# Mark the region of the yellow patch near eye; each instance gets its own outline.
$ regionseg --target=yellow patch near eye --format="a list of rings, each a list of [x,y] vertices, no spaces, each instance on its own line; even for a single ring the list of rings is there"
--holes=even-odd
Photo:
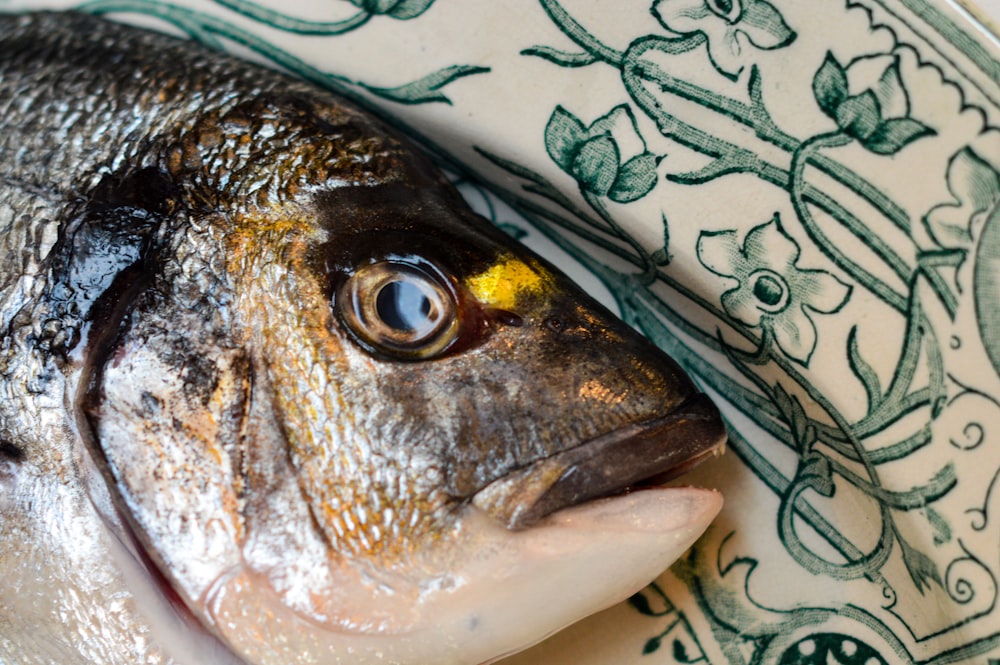
[[[521,296],[542,291],[545,281],[541,269],[533,268],[517,258],[507,255],[485,271],[467,279],[465,285],[481,303],[495,308],[512,310]]]

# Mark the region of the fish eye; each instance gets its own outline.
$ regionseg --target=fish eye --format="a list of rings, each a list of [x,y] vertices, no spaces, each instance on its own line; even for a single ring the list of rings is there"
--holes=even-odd
[[[334,306],[341,320],[361,345],[370,351],[398,359],[419,360],[432,358],[446,351],[458,336],[459,328],[457,298],[445,279],[420,265],[398,261],[385,261],[360,267],[337,290]]]

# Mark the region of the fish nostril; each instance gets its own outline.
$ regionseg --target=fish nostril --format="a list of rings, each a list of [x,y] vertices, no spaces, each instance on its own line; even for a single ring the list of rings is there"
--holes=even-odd
[[[561,333],[565,331],[567,327],[566,321],[562,318],[558,316],[550,316],[544,320],[543,325],[550,330],[556,333]]]
[[[569,319],[559,315],[551,315],[543,320],[543,326],[552,332],[565,339],[578,339],[582,340],[591,338],[593,332],[590,327],[581,321]]]
[[[12,443],[6,440],[0,440],[0,459],[6,459],[15,462],[23,461],[25,454],[23,449]]]

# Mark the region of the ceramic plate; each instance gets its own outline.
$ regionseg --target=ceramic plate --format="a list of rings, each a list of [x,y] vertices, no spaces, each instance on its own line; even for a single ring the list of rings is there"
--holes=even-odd
[[[71,6],[172,31],[272,64],[373,105],[432,148],[480,211],[572,272],[584,285],[681,361],[723,406],[733,432],[728,455],[697,470],[686,482],[720,488],[728,501],[722,516],[689,553],[644,592],[508,661],[510,665],[623,665],[655,663],[880,665],[1000,662],[1000,46],[984,23],[1000,8],[910,0],[795,2],[788,0],[509,0],[318,0],[289,3],[275,0],[30,2],[0,1],[2,8]]]

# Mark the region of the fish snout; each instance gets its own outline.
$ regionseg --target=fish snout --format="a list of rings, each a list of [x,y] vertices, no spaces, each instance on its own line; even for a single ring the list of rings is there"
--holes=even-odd
[[[527,528],[555,512],[599,498],[624,494],[665,483],[679,476],[705,460],[721,454],[726,440],[725,426],[717,408],[704,393],[696,393],[666,415],[624,426],[593,438],[529,465],[491,483],[476,494],[472,502],[508,528],[517,529]]]
[[[466,498],[507,529],[527,529],[555,512],[597,499],[624,494],[665,483],[724,451],[727,431],[718,409],[673,359],[632,328],[588,298],[561,284],[556,294],[520,303],[512,309],[518,325],[500,327],[469,361],[479,372],[466,374],[462,391],[451,392],[470,414],[476,412],[448,464],[452,496]]]

